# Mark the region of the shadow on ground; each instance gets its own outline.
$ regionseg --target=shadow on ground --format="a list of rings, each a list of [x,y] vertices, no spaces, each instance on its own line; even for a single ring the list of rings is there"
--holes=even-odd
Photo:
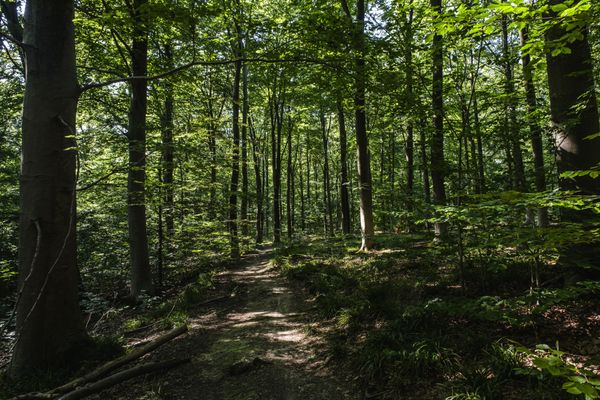
[[[191,317],[189,334],[169,344],[153,357],[162,359],[191,356],[191,363],[159,376],[146,377],[116,387],[98,398],[131,399],[148,399],[259,400],[353,399],[358,398],[341,369],[325,365],[321,353],[324,343],[319,337],[307,335],[311,306],[304,294],[291,287],[269,264],[269,251],[246,259],[237,267],[222,273],[217,277],[217,290],[236,294],[230,298],[208,308],[200,309]]]

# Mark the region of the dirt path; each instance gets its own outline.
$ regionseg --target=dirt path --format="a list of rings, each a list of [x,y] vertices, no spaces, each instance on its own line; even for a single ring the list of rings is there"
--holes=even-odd
[[[307,335],[311,306],[303,293],[290,286],[269,264],[269,253],[265,252],[242,261],[238,268],[231,269],[218,275],[216,291],[220,293],[236,293],[233,297],[199,309],[191,317],[189,334],[169,344],[153,357],[162,359],[187,356],[192,358],[192,363],[160,376],[149,377],[116,387],[99,398],[132,399],[144,399],[263,400],[356,399],[360,398],[345,379],[341,370],[324,365],[319,349],[323,349],[322,340],[312,335]]]

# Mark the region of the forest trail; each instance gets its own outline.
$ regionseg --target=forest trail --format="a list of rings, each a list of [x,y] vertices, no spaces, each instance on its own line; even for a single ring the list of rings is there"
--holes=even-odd
[[[189,334],[161,348],[152,356],[158,360],[173,358],[191,357],[192,362],[162,375],[142,378],[118,386],[98,397],[104,399],[142,399],[265,400],[354,399],[359,397],[342,374],[342,368],[333,368],[324,363],[323,356],[318,354],[318,348],[323,349],[323,339],[306,333],[310,320],[311,305],[305,294],[290,285],[269,263],[270,249],[259,254],[248,256],[237,265],[221,273],[216,278],[216,292],[231,295],[221,301],[202,307],[190,314]]]

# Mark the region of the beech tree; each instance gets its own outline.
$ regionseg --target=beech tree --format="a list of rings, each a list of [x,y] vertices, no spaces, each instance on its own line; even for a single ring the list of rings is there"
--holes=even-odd
[[[19,258],[19,288],[16,310],[16,337],[9,370],[10,377],[18,378],[34,371],[65,365],[69,359],[77,357],[77,349],[85,344],[87,339],[78,300],[78,276],[76,249],[76,185],[77,145],[75,140],[77,103],[80,92],[77,80],[73,18],[74,14],[74,1],[62,0],[51,2],[39,0],[27,0],[25,7],[23,41],[19,43],[23,50],[26,69],[25,93],[23,105]]]
[[[575,191],[585,195],[600,195],[600,179],[590,173],[600,165],[600,126],[594,79],[593,64],[588,38],[587,14],[575,15],[575,22],[580,24],[581,28],[570,34],[560,22],[553,24],[546,33],[547,57],[547,69],[551,117],[557,151],[556,159],[559,173],[567,175],[558,179],[561,189]],[[581,267],[587,265],[596,266],[599,257],[595,243],[586,243],[568,246],[563,251],[562,263]],[[598,217],[589,211],[563,210],[563,220],[573,222],[579,222],[589,226]],[[549,3],[555,6],[563,4],[562,0],[553,0]]]

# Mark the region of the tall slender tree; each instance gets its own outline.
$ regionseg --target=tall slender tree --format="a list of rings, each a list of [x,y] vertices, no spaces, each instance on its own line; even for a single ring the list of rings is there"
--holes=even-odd
[[[355,131],[357,146],[357,164],[359,187],[360,213],[361,232],[362,240],[360,250],[365,251],[372,249],[374,242],[374,220],[373,216],[372,183],[370,156],[366,120],[366,74],[365,63],[366,43],[365,22],[366,0],[356,0],[356,17],[353,23],[352,46],[355,53],[355,78],[354,83],[355,94],[354,98],[355,118]],[[353,21],[349,6],[346,0],[341,0],[343,9],[349,21]]]
[[[444,116],[443,93],[443,40],[441,35],[436,32],[433,37],[432,48],[432,94],[433,126],[434,130],[431,140],[431,155],[430,159],[433,190],[433,202],[437,205],[444,205],[446,201],[445,178],[444,137]],[[437,239],[443,239],[447,233],[447,225],[442,222],[435,222],[435,234]],[[442,0],[431,0],[431,6],[436,19],[441,18],[442,6]]]
[[[131,273],[131,296],[136,299],[142,292],[152,293],[154,289],[149,259],[145,197],[146,165],[146,140],[147,84],[146,80],[137,79],[130,82],[131,91],[128,136],[129,159],[128,182],[128,218]],[[131,67],[133,76],[143,77],[147,75],[148,53],[148,35],[147,0],[133,0],[131,12],[133,20],[133,38],[131,48]]]

